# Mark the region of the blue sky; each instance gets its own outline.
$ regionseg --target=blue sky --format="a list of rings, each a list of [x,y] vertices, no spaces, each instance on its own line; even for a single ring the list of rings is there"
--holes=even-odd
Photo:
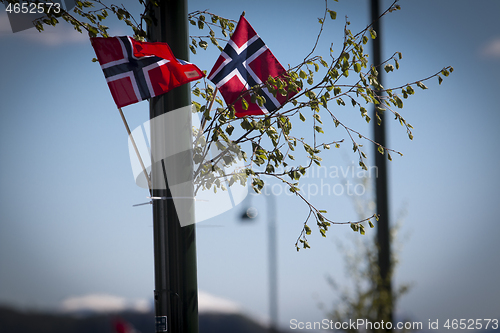
[[[0,102],[0,304],[39,309],[60,309],[66,299],[93,294],[112,295],[133,303],[151,299],[154,287],[151,207],[131,207],[146,200],[147,191],[135,185],[129,161],[126,133],[98,65],[89,60],[95,56],[87,38],[62,25],[41,34],[33,30],[12,34],[3,8],[0,14]],[[388,122],[389,146],[405,154],[390,163],[390,203],[392,220],[406,211],[399,238],[402,248],[394,283],[413,283],[413,287],[398,305],[398,315],[426,323],[430,320],[499,318],[500,289],[496,287],[500,273],[496,259],[500,246],[495,236],[500,232],[498,194],[500,179],[498,172],[499,115],[497,97],[500,68],[500,30],[497,24],[500,2],[492,0],[400,1],[402,9],[385,17],[382,24],[384,58],[398,51],[403,53],[400,70],[384,77],[385,87],[402,85],[428,76],[451,64],[456,71],[439,86],[436,79],[426,84],[429,88],[404,101],[403,115],[414,127],[414,141],[409,141],[403,128],[395,122]],[[267,313],[266,197],[251,197],[260,214],[252,224],[238,221],[243,206],[197,225],[198,283],[201,291],[240,305],[241,310],[265,321]],[[308,210],[299,200],[283,194],[277,196],[278,226],[280,326],[288,328],[290,320],[319,321],[327,316],[318,304],[330,308],[338,295],[328,286],[327,276],[332,276],[340,285],[350,285],[338,243],[351,244],[356,235],[347,227],[333,227],[325,240],[315,234],[310,237],[311,250],[296,252],[294,245]],[[190,10],[204,9],[236,20],[244,9],[246,17],[282,64],[295,64],[308,54],[319,28],[316,18],[322,15],[324,1],[219,1],[189,1]],[[337,20],[328,23],[318,52],[326,55],[331,43],[342,45],[343,18],[348,15],[353,32],[369,23],[368,0],[329,2],[329,7],[338,12]],[[311,177],[304,179],[312,201],[330,212],[332,220],[357,220],[352,195],[312,194],[325,183],[341,188],[341,177]],[[324,165],[330,170],[357,166],[357,158],[348,144],[325,157]],[[346,107],[334,111],[348,125],[370,136],[372,129],[363,122],[357,110]],[[132,129],[148,119],[148,103],[144,102],[123,109]],[[220,53],[214,49],[190,57],[201,68],[209,71]],[[132,34],[124,27],[112,22],[111,35]],[[346,132],[331,132],[335,138],[348,140]],[[368,230],[366,238],[376,235],[374,230]]]

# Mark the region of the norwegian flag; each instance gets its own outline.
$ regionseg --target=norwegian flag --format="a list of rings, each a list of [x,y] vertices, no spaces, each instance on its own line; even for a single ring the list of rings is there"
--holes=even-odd
[[[91,38],[91,42],[106,79],[115,103],[119,108],[153,97],[160,95],[186,83],[204,77],[204,73],[195,65],[175,58],[167,43],[158,43],[139,42],[128,36],[105,38],[99,37]]]
[[[224,99],[228,105],[234,104],[237,117],[266,114],[278,108],[288,99],[294,95],[294,93],[284,96],[278,93],[275,98],[266,88],[263,88],[264,95],[266,102],[262,107],[255,103],[251,103],[251,99],[249,93],[243,97],[248,103],[248,109],[244,110],[241,104],[238,100],[242,93],[254,86],[267,81],[270,75],[274,78],[284,74],[285,70],[245,18],[241,16],[237,26],[230,40],[224,49],[211,71],[208,77],[219,89]]]

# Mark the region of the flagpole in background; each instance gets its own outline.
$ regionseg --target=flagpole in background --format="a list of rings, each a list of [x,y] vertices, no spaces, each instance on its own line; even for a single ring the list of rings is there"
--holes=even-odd
[[[378,310],[378,319],[382,320],[393,321],[393,315],[392,310],[393,305],[391,272],[392,268],[391,257],[390,230],[389,215],[388,192],[388,183],[386,155],[382,155],[378,151],[376,146],[374,151],[375,159],[375,163],[377,170],[377,176],[375,180],[376,194],[376,211],[380,216],[377,225],[377,239],[379,273],[381,281],[380,290],[381,294],[385,296],[385,304],[381,303]],[[380,17],[379,0],[371,0],[371,20],[373,23],[373,27],[377,34],[377,38],[373,42],[373,61],[376,66],[381,64],[381,40],[382,36],[379,15]],[[382,146],[386,146],[386,137],[384,113],[379,111],[379,115],[382,121],[380,125],[374,120],[374,140]],[[382,86],[382,68],[379,72],[378,80]],[[377,96],[382,92],[377,91]]]
[[[155,271],[155,293],[156,332],[189,333],[198,333],[198,301],[195,232],[194,224],[181,227],[170,189],[166,178],[165,164],[162,159],[162,163],[152,163],[153,196],[167,198],[163,200],[153,200],[154,257]],[[187,7],[187,0],[164,0],[158,2],[158,7],[150,5],[153,24],[149,27],[148,38],[150,42],[165,42],[169,44],[175,56],[180,59],[189,61]],[[190,85],[183,85],[165,94],[150,99],[150,120],[167,112],[191,105],[190,96]],[[166,189],[156,189],[154,178],[165,177]],[[189,140],[192,132],[180,134],[179,140]],[[165,144],[176,144],[170,141]],[[184,167],[193,167],[192,164]]]

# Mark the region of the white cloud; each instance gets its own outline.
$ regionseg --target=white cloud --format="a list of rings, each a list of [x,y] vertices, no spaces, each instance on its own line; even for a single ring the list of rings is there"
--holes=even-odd
[[[146,299],[130,300],[123,297],[106,294],[89,294],[89,295],[70,297],[62,301],[60,309],[64,312],[96,312],[103,313],[116,312],[130,310],[141,312],[147,312],[152,310],[151,302]],[[220,313],[231,314],[242,313],[242,308],[238,303],[224,298],[218,297],[203,291],[199,291],[198,304],[199,313]]]
[[[209,313],[236,314],[240,314],[252,319],[254,321],[265,327],[269,325],[269,318],[264,315],[250,312],[239,304],[233,301],[207,293],[208,292],[198,291],[198,309],[199,313]]]
[[[106,313],[107,312],[116,312],[128,310],[132,310],[142,312],[147,312],[151,310],[150,303],[145,299],[130,301],[122,297],[105,294],[90,294],[83,296],[71,297],[64,300],[61,305],[61,310],[65,312],[87,312],[85,311]]]
[[[64,23],[59,26],[47,28],[41,33],[35,29],[31,29],[24,31],[16,33],[16,35],[21,34],[25,34],[20,38],[25,38],[30,41],[39,43],[50,46],[64,44],[89,43],[89,38],[86,33],[80,33],[75,30],[70,26]]]
[[[500,58],[500,37],[497,37],[486,44],[481,50],[481,54],[486,57],[489,58]]]
[[[202,291],[199,291],[198,302],[198,309],[200,313],[214,313],[212,312],[221,313],[241,313],[241,307],[236,303],[230,300],[218,297]]]

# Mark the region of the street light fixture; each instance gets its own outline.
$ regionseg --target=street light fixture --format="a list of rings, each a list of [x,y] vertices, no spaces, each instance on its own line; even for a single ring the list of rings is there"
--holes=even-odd
[[[271,193],[267,193],[266,188],[262,191],[268,199],[266,201],[268,229],[268,263],[269,285],[269,305],[270,325],[269,332],[273,333],[277,332],[278,316],[278,303],[277,296],[278,292],[277,275],[277,252],[276,221],[276,203],[275,196]],[[245,209],[240,217],[242,221],[246,221],[248,222],[254,219],[258,216],[258,211],[256,207],[248,205],[248,208]]]

